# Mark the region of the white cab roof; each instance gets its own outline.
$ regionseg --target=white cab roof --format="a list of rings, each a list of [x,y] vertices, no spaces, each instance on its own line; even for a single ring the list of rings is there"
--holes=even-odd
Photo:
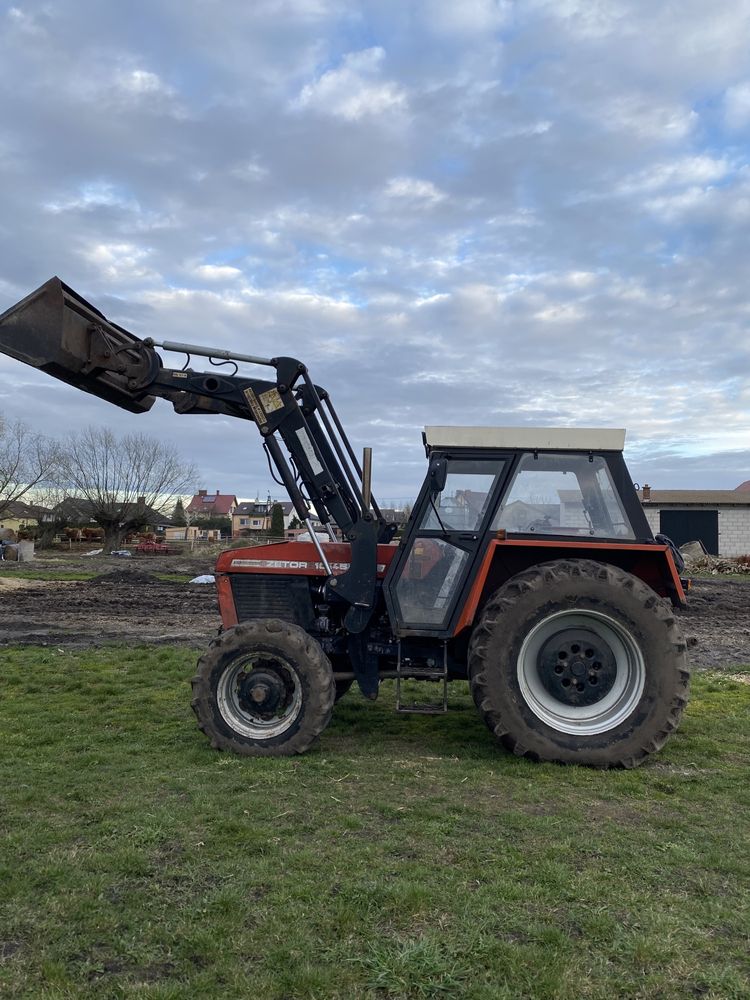
[[[425,440],[429,448],[535,449],[541,450],[602,451],[623,451],[626,430],[614,428],[568,428],[427,426],[425,430]]]

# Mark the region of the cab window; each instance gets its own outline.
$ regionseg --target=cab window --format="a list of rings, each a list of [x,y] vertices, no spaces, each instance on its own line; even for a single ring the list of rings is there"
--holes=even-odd
[[[527,453],[522,456],[509,490],[493,522],[492,530],[504,529],[510,533],[563,535],[634,539],[634,531],[613,483],[608,466],[603,457],[577,454]]]
[[[445,487],[440,493],[434,494],[427,506],[419,530],[444,530],[477,531],[481,525],[491,499],[494,487],[504,463],[500,461],[449,460]]]

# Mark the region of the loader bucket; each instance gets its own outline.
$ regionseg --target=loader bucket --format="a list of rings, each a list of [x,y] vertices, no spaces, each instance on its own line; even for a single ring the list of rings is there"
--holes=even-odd
[[[0,316],[0,351],[65,382],[135,413],[148,412],[156,397],[140,395],[134,385],[142,380],[133,378],[134,367],[144,374],[159,364],[158,356],[135,335],[107,320],[101,313],[56,277],[55,276]],[[107,353],[102,352],[102,336],[106,337]],[[129,370],[127,375],[117,371],[118,367]]]

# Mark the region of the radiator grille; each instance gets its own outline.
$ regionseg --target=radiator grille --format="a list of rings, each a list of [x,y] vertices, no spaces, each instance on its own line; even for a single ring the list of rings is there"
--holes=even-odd
[[[248,573],[238,574],[231,576],[231,584],[238,621],[266,618],[277,618],[303,626],[307,626],[312,616],[312,606],[307,581],[298,578],[276,575],[257,575]]]

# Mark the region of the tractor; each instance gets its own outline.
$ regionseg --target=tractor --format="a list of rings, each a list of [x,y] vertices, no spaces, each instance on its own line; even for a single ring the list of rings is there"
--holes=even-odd
[[[367,699],[376,699],[382,679],[395,679],[397,712],[446,713],[449,681],[467,680],[480,715],[502,746],[528,759],[602,767],[632,767],[660,748],[678,723],[688,699],[689,669],[675,613],[686,601],[679,554],[667,538],[653,536],[623,459],[625,432],[619,429],[429,426],[423,433],[427,474],[400,539],[371,494],[372,451],[366,447],[360,463],[327,392],[313,381],[305,364],[292,357],[268,358],[137,336],[111,321],[58,278],[53,278],[0,316],[0,351],[134,413],[146,413],[160,396],[182,414],[220,413],[255,423],[273,474],[284,487],[311,540],[290,540],[226,551],[216,561],[216,582],[222,627],[197,664],[191,704],[212,747],[250,756],[288,756],[305,751],[328,725],[335,704],[355,681]],[[413,704],[404,694],[412,679],[430,683],[430,699]],[[158,350],[188,355],[183,367],[168,368]],[[214,370],[193,370],[192,358],[208,358]],[[271,369],[266,380],[245,373],[247,366]]]

